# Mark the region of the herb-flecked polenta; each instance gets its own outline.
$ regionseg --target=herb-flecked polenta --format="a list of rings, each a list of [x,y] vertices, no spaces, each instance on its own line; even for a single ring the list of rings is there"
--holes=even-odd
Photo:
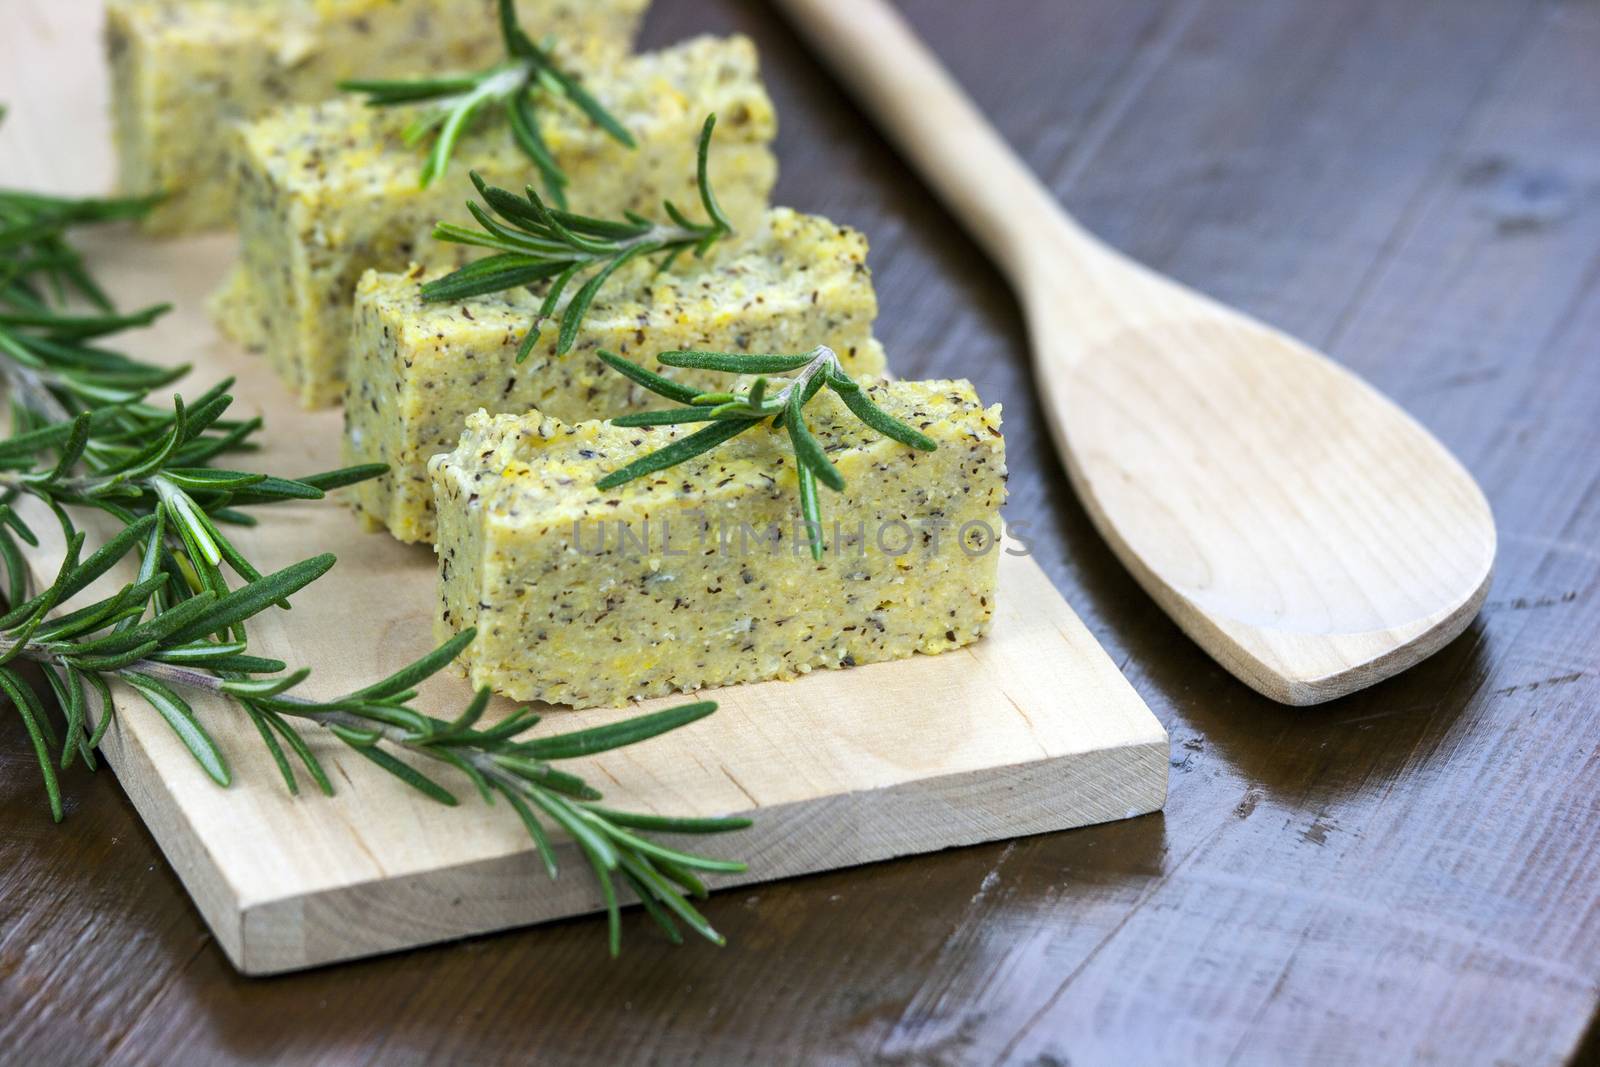
[[[878,307],[866,263],[867,242],[859,232],[779,207],[745,241],[709,260],[680,259],[672,271],[655,276],[651,267],[614,280],[592,306],[571,352],[556,354],[557,329],[551,324],[525,362],[516,364],[517,349],[540,303],[540,295],[521,289],[456,303],[422,303],[418,286],[438,272],[366,273],[357,288],[349,392],[345,408],[345,463],[386,463],[391,473],[352,489],[354,503],[365,519],[405,541],[430,541],[434,532],[433,495],[427,460],[454,447],[469,415],[478,410],[521,413],[533,408],[567,423],[609,417],[659,400],[600,361],[596,351],[604,349],[645,359],[662,350],[687,349],[757,352],[805,351],[821,342],[834,348],[851,376],[884,374],[883,350],[871,334]],[[722,388],[726,376],[688,370],[667,373],[703,389]]]
[[[527,159],[502,128],[481,128],[462,138],[449,172],[426,189],[418,188],[423,153],[400,140],[412,108],[371,108],[348,99],[283,110],[240,128],[240,271],[217,303],[219,323],[242,343],[262,349],[305,406],[325,406],[342,399],[351,334],[353,290],[367,268],[402,269],[408,262],[449,263],[468,255],[465,247],[436,243],[430,233],[439,219],[471,224],[463,204],[473,195],[466,172],[476,170],[490,183],[521,190],[533,173]],[[585,79],[588,87],[637,139],[634,151],[616,142],[565,101],[540,108],[542,134],[570,181],[571,210],[610,218],[628,209],[658,218],[663,199],[673,199],[693,215],[699,211],[694,158],[706,114],[719,115],[709,168],[720,200],[738,229],[749,229],[760,221],[777,169],[770,147],[777,120],[760,80],[755,48],[746,38],[706,38],[623,61]]]
[[[922,453],[878,435],[859,422],[826,390],[807,406],[807,419],[847,481],[845,492],[823,494],[826,557],[814,562],[798,527],[793,457],[783,433],[761,426],[685,464],[604,492],[593,487],[601,476],[698,428],[629,429],[598,421],[571,426],[541,415],[473,415],[456,450],[431,461],[439,520],[440,636],[475,626],[479,634],[460,659],[472,681],[512,697],[585,707],[942,651],[978,640],[990,623],[994,605],[1005,466],[999,406],[984,409],[968,381],[886,382],[862,382],[885,411],[935,438],[937,451]]]
[[[504,53],[492,0],[109,0],[107,12],[114,129],[121,192],[132,194],[168,193],[143,222],[153,232],[172,233],[224,227],[233,221],[226,127],[286,104],[319,101],[335,94],[338,80],[355,77],[403,77],[429,71],[476,69],[492,63]],[[573,41],[592,38],[616,56],[626,52],[648,0],[516,0],[522,23],[536,39],[548,33]]]

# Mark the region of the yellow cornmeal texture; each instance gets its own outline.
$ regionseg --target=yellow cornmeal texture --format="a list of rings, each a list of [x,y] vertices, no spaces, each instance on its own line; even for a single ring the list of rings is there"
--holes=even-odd
[[[114,132],[122,191],[138,195],[166,191],[169,195],[145,220],[149,231],[170,234],[232,225],[227,129],[230,123],[254,118],[284,104],[314,102],[335,95],[338,80],[357,77],[396,78],[437,71],[482,69],[503,56],[493,0],[110,0],[107,7]],[[552,33],[565,40],[596,37],[616,56],[626,52],[648,0],[516,0],[519,14],[536,39]]]
[[[424,152],[401,142],[400,131],[411,119],[411,108],[368,109],[355,100],[281,110],[240,130],[240,272],[215,304],[219,324],[240,342],[263,351],[303,404],[320,407],[341,401],[350,342],[353,288],[367,268],[402,270],[410,262],[458,262],[482,250],[437,243],[429,235],[439,219],[475,226],[463,203],[473,196],[467,170],[476,170],[490,183],[520,190],[535,174],[502,125],[487,122],[461,140],[449,172],[424,190],[417,183]],[[630,59],[588,79],[588,87],[635,136],[635,151],[614,141],[567,102],[541,107],[543,137],[568,176],[571,210],[613,218],[626,208],[659,218],[663,198],[671,198],[693,217],[701,214],[695,180],[697,138],[707,113],[719,114],[709,169],[719,199],[737,228],[754,227],[760,219],[777,171],[771,147],[776,118],[760,79],[755,48],[747,38],[705,38]]]
[[[714,261],[682,258],[670,273],[614,279],[592,306],[571,352],[556,355],[557,327],[550,323],[526,362],[518,366],[515,354],[541,299],[526,290],[450,304],[425,304],[420,299],[421,267],[406,274],[367,273],[357,287],[350,389],[345,409],[345,463],[387,463],[391,473],[352,490],[355,505],[372,528],[384,527],[404,542],[433,540],[433,493],[426,465],[431,456],[454,448],[468,416],[481,408],[493,413],[537,410],[570,424],[666,403],[600,362],[597,349],[617,351],[653,367],[656,353],[674,348],[750,352],[799,352],[823,342],[833,347],[852,376],[884,374],[883,350],[871,333],[878,306],[866,265],[867,243],[859,232],[780,207],[769,212],[762,227]],[[702,371],[666,369],[664,373],[701,389],[726,388],[727,376]]]
[[[988,629],[994,608],[1005,466],[998,405],[984,410],[968,381],[872,382],[869,393],[885,410],[934,437],[940,447],[928,454],[875,435],[826,391],[807,406],[808,421],[848,482],[844,493],[821,490],[830,551],[818,564],[795,536],[796,484],[786,435],[758,427],[708,455],[607,492],[593,488],[603,474],[696,428],[640,431],[595,421],[572,426],[540,415],[472,415],[458,449],[431,462],[439,512],[440,637],[474,626],[479,634],[461,658],[472,681],[512,697],[587,707],[729,684],[792,677],[809,671],[941,652],[974,642]]]

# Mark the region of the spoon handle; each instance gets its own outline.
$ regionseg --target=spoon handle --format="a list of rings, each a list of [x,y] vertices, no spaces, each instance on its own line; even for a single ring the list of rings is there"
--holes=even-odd
[[[1101,250],[1097,241],[1077,226],[896,10],[883,0],[776,0],[794,24],[847,85],[900,150],[1019,289],[1047,249],[1053,274],[1060,271],[1062,252],[1084,256]]]

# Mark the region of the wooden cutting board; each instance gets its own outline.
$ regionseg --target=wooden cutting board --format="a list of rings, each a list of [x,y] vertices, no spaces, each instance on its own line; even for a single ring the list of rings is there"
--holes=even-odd
[[[922,852],[1136,816],[1163,806],[1168,765],[1167,734],[1035,563],[1007,544],[994,632],[974,647],[951,653],[712,692],[722,709],[708,720],[639,746],[567,765],[603,789],[611,806],[682,815],[752,814],[754,829],[694,844],[750,862],[748,875],[712,880],[715,887],[744,884]],[[594,911],[601,899],[579,856],[565,847],[560,881],[547,880],[516,818],[502,803],[488,808],[460,781],[461,806],[449,809],[406,789],[332,739],[310,738],[338,786],[338,796],[289,796],[248,720],[222,700],[194,705],[232,761],[234,785],[215,787],[154,713],[123,691],[104,754],[231,960],[246,974],[273,973]],[[344,506],[327,501],[263,509],[261,526],[236,538],[244,552],[266,571],[325,550],[338,554],[339,566],[297,598],[293,613],[267,612],[251,625],[256,651],[314,669],[310,693],[348,692],[431,648],[432,551],[364,532]],[[237,376],[238,408],[267,418],[266,448],[246,464],[292,475],[339,465],[340,415],[302,412],[289,401],[265,365],[218,338],[203,309],[235,253],[229,236],[157,244],[119,228],[83,240],[107,288],[127,307],[172,300],[177,311],[126,345],[140,357],[196,366],[186,390],[196,394],[221,376]],[[108,189],[111,171],[104,74],[84,42],[98,38],[97,5],[25,0],[0,12],[0,98],[13,107],[0,133],[0,183],[86,193]],[[422,704],[449,715],[471,694],[453,677],[425,686]],[[611,721],[633,710],[551,711],[547,726],[563,730]]]

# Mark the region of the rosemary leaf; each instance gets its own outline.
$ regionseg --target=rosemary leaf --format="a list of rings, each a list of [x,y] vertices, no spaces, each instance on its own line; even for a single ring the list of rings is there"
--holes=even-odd
[[[624,876],[649,915],[663,931],[673,945],[682,945],[684,941],[682,934],[670,914],[657,903],[649,886],[631,872],[624,871]]]
[[[558,863],[549,837],[528,806],[514,789],[497,784],[497,788],[520,817],[551,879],[555,880],[559,874]],[[597,868],[597,876],[604,890],[610,886],[609,876],[602,870]],[[613,933],[612,956],[617,954],[616,933]]]
[[[930,437],[885,413],[843,369],[835,353],[825,345],[803,354],[746,354],[672,350],[658,355],[662,365],[756,376],[744,393],[695,391],[613,354],[600,352],[601,360],[630,379],[685,406],[679,408],[621,414],[610,421],[617,426],[645,427],[708,421],[709,426],[639,458],[595,482],[603,491],[685,462],[766,421],[772,430],[786,430],[795,459],[800,510],[813,558],[821,562],[826,552],[817,482],[837,492],[845,489],[845,480],[805,421],[804,408],[825,386],[837,394],[847,409],[870,429],[897,442],[929,452],[938,446]],[[773,379],[766,376],[793,372],[793,377]],[[783,383],[776,394],[768,396],[775,381]]]
[[[445,729],[445,737],[458,737],[472,729],[487,708],[490,700],[490,691],[486,686],[476,691],[473,699],[457,718],[448,723]]]
[[[459,802],[454,795],[431,779],[376,746],[359,745],[353,747],[356,752],[365,757],[403,782],[434,800],[447,806],[456,806]]]
[[[221,691],[236,696],[253,698],[272,697],[291,689],[298,685],[310,675],[309,669],[302,668],[294,672],[279,677],[262,679],[240,678],[224,679],[220,685]]]
[[[691,423],[725,421],[736,416],[729,412],[713,408],[686,408],[635,412],[631,412],[615,418],[611,421],[613,425],[621,427],[648,427]]]
[[[267,723],[264,714],[248,703],[243,703],[244,710],[251,719],[285,783],[286,790],[293,796],[299,796],[299,788],[295,774],[271,728]]]
[[[938,447],[933,439],[889,415],[871,401],[859,384],[837,372],[829,372],[827,382],[829,386],[861,421],[881,434],[911,447],[924,451],[934,451]]]
[[[0,689],[8,696],[23,722],[36,756],[45,784],[53,821],[59,823],[63,817],[63,805],[54,763],[50,754],[50,746],[44,732],[42,709],[27,682],[8,668],[0,669]]]
[[[692,404],[698,395],[696,391],[672,381],[616,354],[602,349],[597,354],[604,363],[643,387],[670,400],[685,404]]]
[[[190,705],[171,689],[153,677],[136,671],[129,671],[122,675],[123,679],[143,696],[147,703],[158,712],[188,749],[203,769],[218,785],[230,785],[231,776],[224,758],[214,741],[197,720]]]
[[[653,899],[661,904],[704,938],[719,946],[725,945],[725,940],[696,909],[691,906],[684,898],[656,869],[647,858],[630,853],[624,853],[621,858],[621,865],[624,871],[638,880],[646,891],[640,898],[647,900]]]
[[[667,366],[744,374],[786,373],[803,368],[815,360],[817,355],[815,351],[793,355],[751,355],[696,351],[670,351],[659,354],[658,361]]]
[[[593,271],[561,311],[556,354],[570,352],[583,321],[603,285],[627,262],[660,254],[668,263],[687,250],[701,256],[734,231],[709,185],[708,160],[715,115],[706,117],[697,146],[697,182],[707,222],[692,221],[668,201],[662,207],[670,222],[657,224],[630,213],[624,220],[590,218],[551,208],[531,187],[521,196],[487,184],[475,172],[471,177],[484,205],[467,205],[482,233],[441,221],[434,230],[435,239],[491,249],[497,252],[420,287],[425,302],[454,301],[551,281],[531,330],[519,348],[518,362],[527,358],[543,321],[555,315],[564,294],[580,274]]]
[[[663,859],[685,867],[723,873],[744,873],[748,866],[741,862],[720,860],[696,856],[674,850],[639,837],[608,823],[601,816],[591,814],[591,818],[610,837],[617,843],[628,846],[640,853],[658,859]]]
[[[469,628],[455,636],[435,650],[381,681],[351,694],[348,699],[352,701],[379,700],[413,688],[422,681],[444,669],[475,639],[476,631]]]
[[[535,787],[522,785],[526,796],[575,840],[579,846],[597,867],[607,871],[614,870],[622,859],[615,847],[604,837],[591,828],[577,813],[566,799],[548,793]]]
[[[522,746],[521,751],[537,759],[554,760],[575,758],[630,745],[677,729],[713,713],[717,706],[714,702],[703,701],[648,715],[635,717],[613,724],[536,740]]]
[[[637,814],[619,811],[591,803],[588,808],[614,824],[640,830],[680,834],[701,834],[720,833],[744,829],[752,825],[752,821],[745,817],[688,818]]]
[[[490,109],[504,117],[513,139],[544,177],[548,193],[557,204],[564,206],[567,180],[545,143],[539,127],[534,100],[553,96],[567,99],[598,128],[629,149],[636,146],[630,132],[573,76],[560,67],[546,49],[536,46],[518,25],[513,0],[497,0],[497,16],[506,58],[488,69],[472,74],[402,80],[351,79],[339,83],[340,90],[364,94],[370,107],[417,105],[421,110],[405,131],[404,139],[411,145],[433,136],[419,180],[424,188],[445,174],[459,140],[480,114]]]
[[[805,399],[803,390],[795,389],[791,391],[785,417],[785,427],[788,431],[798,464],[814,475],[816,479],[836,491],[842,491],[846,485],[843,476],[828,458],[821,445],[807,427],[802,412],[802,406]]]
[[[292,565],[222,596],[196,621],[167,636],[170,641],[180,644],[195,640],[206,634],[249,618],[309,584],[333,566],[336,558],[331,554],[323,554]]]
[[[296,754],[323,794],[330,797],[334,795],[334,788],[324,768],[299,734],[285,723],[280,716],[269,712],[261,712],[265,721]]]
[[[649,454],[602,478],[595,484],[602,490],[610,489],[634,480],[666,469],[705,453],[760,423],[759,419],[746,418],[721,420],[653,453]]]
[[[62,668],[59,674],[56,670],[45,670],[53,686],[59,686],[58,695],[64,693],[67,718],[66,735],[60,767],[63,771],[69,768],[75,755],[82,754],[86,762],[92,766],[93,758],[87,743],[87,735],[84,731],[87,714],[87,699],[82,674],[70,668]]]
[[[608,928],[608,942],[610,955],[615,958],[620,954],[621,940],[621,922],[620,907],[611,871],[605,868],[591,853],[589,857],[597,881],[600,886],[607,916]],[[681,937],[675,942],[681,944]],[[646,898],[641,894],[641,901]]]
[[[825,553],[822,531],[822,522],[815,473],[810,466],[802,462],[796,464],[797,484],[802,516],[810,551],[814,560],[821,562]]]

